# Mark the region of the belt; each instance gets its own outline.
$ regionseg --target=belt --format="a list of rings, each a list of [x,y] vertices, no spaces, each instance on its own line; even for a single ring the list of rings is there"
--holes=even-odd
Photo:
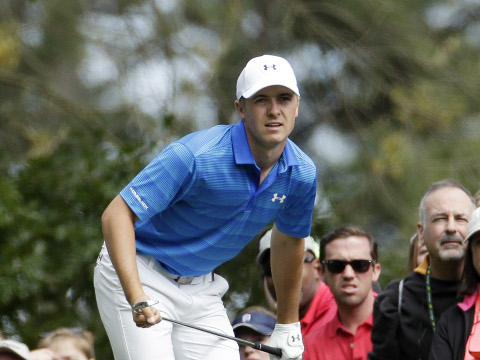
[[[188,285],[192,283],[195,278],[195,277],[182,276],[178,276],[171,274],[169,274],[174,276],[169,276],[170,278],[179,284],[184,285]]]
[[[160,265],[160,269],[163,274],[177,283],[181,285],[187,285],[201,283],[205,282],[210,277],[211,277],[211,281],[214,281],[214,273],[212,272],[208,274],[199,276],[181,276],[169,273],[169,272],[164,269]]]

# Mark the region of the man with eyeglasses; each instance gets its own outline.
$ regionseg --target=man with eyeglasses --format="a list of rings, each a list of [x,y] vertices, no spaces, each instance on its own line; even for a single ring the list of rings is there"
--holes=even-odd
[[[361,227],[353,225],[347,225],[335,229],[323,236],[320,243],[321,272],[333,295],[338,308],[336,316],[320,328],[310,333],[304,338],[305,350],[303,360],[351,360],[366,359],[369,352],[372,348],[372,343],[370,338],[373,321],[373,305],[376,294],[373,290],[373,283],[377,281],[382,268],[378,262],[377,245],[371,236]]]
[[[424,262],[402,280],[395,280],[390,283],[375,301],[374,314],[374,326],[372,330],[373,349],[368,358],[370,360],[428,360],[432,341],[440,317],[445,310],[456,303],[459,282],[463,268],[466,248],[464,240],[468,233],[468,224],[475,205],[475,200],[467,189],[455,180],[447,179],[432,184],[423,196],[419,208],[419,221],[417,225],[417,232],[420,243],[426,245],[428,252]]]
[[[304,336],[310,332],[320,327],[334,317],[336,313],[336,306],[333,296],[328,287],[322,280],[320,272],[319,249],[319,244],[310,236],[304,239],[305,246],[302,273],[302,282],[299,306],[299,313],[302,335]],[[270,264],[271,227],[266,227],[259,235],[259,252],[257,256],[257,263],[260,267],[262,271],[262,281],[266,298],[271,310],[276,312],[276,293],[271,271]]]

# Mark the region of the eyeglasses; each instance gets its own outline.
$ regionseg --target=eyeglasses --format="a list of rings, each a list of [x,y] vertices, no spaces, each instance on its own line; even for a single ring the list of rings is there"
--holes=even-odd
[[[262,270],[263,275],[266,276],[271,277],[272,275],[271,270],[271,266],[270,261],[266,261],[260,265]],[[303,260],[303,263],[311,263],[317,258],[314,256],[305,256]]]
[[[353,260],[349,261],[343,260],[322,260],[322,264],[325,265],[330,273],[337,274],[342,273],[347,265],[351,266],[355,272],[360,273],[364,273],[368,271],[371,264],[375,264],[375,260]]]

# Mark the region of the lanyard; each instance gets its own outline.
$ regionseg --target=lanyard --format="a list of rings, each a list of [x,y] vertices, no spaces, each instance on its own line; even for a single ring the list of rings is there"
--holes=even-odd
[[[428,308],[429,318],[430,320],[433,332],[435,333],[436,326],[436,322],[434,313],[432,297],[431,288],[431,282],[430,275],[431,271],[430,264],[427,269],[426,276],[426,289]]]

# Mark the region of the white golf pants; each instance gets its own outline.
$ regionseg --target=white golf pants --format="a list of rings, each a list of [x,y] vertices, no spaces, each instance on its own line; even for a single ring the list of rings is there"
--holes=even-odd
[[[149,328],[138,328],[133,320],[131,306],[126,300],[123,290],[104,244],[98,258],[94,273],[94,282],[96,298],[101,318],[109,338],[116,360],[239,360],[239,352],[237,342],[195,329],[163,321]],[[234,335],[221,298],[228,289],[227,281],[215,273],[193,278],[192,284],[182,285],[171,279],[153,258],[137,254],[137,265],[141,281],[145,292],[153,300],[158,300],[159,304],[155,305],[163,316],[176,320],[230,336]]]

